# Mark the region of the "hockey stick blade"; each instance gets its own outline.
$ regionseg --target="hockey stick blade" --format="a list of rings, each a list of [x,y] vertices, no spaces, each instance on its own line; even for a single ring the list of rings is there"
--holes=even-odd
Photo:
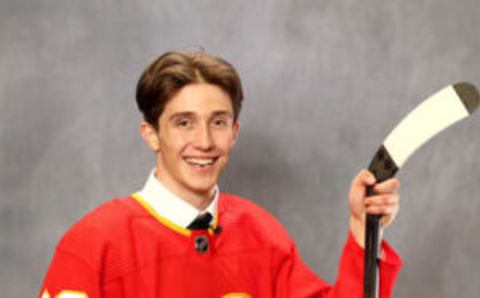
[[[378,183],[393,177],[415,151],[434,136],[448,127],[472,114],[479,105],[479,93],[473,84],[461,82],[446,87],[435,93],[426,99],[407,115],[389,134],[374,156],[369,166],[369,170],[374,174]],[[365,253],[364,298],[378,298],[379,283],[378,262],[380,235],[380,215],[368,215],[366,222]],[[374,195],[373,188],[369,187],[367,191],[367,196]]]

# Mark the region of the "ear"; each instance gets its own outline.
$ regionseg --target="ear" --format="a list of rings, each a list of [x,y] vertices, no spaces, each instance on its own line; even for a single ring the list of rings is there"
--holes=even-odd
[[[144,141],[151,150],[156,152],[159,150],[160,146],[158,136],[158,134],[156,130],[152,125],[145,121],[142,121],[140,125],[140,133]]]
[[[233,146],[236,142],[238,138],[240,128],[240,124],[238,120],[234,123],[233,128],[233,139],[232,144]]]

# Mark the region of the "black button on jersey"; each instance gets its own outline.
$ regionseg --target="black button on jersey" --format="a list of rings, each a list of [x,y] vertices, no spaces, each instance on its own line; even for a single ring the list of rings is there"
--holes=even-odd
[[[195,238],[195,250],[200,253],[202,253],[202,254],[207,252],[209,247],[209,241],[206,235],[200,235]]]

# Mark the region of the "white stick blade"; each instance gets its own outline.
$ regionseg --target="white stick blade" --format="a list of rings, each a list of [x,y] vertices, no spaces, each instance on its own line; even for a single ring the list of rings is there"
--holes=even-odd
[[[452,85],[444,88],[431,96],[419,105],[402,120],[389,135],[384,142],[385,147],[396,164],[400,168],[413,152],[414,152],[423,144],[439,132],[456,122],[466,117],[470,114],[459,96]]]

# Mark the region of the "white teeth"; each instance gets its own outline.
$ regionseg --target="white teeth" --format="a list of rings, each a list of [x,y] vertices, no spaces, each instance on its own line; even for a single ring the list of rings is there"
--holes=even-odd
[[[204,166],[213,164],[214,160],[215,159],[205,159],[191,158],[187,158],[186,161],[190,164],[198,166]]]

